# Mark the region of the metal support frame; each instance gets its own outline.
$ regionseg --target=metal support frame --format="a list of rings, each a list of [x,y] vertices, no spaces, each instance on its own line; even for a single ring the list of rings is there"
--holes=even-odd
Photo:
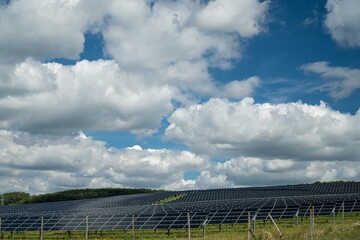
[[[296,219],[296,226],[298,226],[298,222],[299,214],[300,210],[298,209],[295,215]],[[270,213],[269,212],[269,214],[270,214]]]
[[[132,230],[133,240],[137,239],[136,238],[135,233],[135,217],[133,213],[132,217],[132,221],[131,222],[132,226]]]
[[[44,222],[44,218],[45,217],[41,216],[41,219],[40,223],[41,221],[40,234],[40,240],[43,240],[43,232]]]
[[[203,236],[205,240],[206,238],[206,227],[208,219],[206,218],[203,223],[202,225],[203,227]]]
[[[345,208],[345,204],[343,201],[342,206],[342,229],[344,230],[345,227],[344,222],[344,216]]]
[[[275,226],[280,235],[280,240],[282,238],[282,234],[279,228],[276,223],[272,217],[270,213],[268,213],[268,215],[272,222]]]
[[[191,227],[190,218],[190,214],[188,211],[187,216],[188,224],[187,222],[188,228],[188,239],[191,239]]]
[[[314,238],[314,210],[315,212],[314,207],[313,205],[310,210],[310,236],[311,240],[315,239]]]

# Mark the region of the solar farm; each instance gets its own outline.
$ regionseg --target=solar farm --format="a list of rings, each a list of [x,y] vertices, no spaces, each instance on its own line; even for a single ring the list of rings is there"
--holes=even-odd
[[[250,212],[252,220],[267,220],[271,214],[272,219],[295,219],[299,217],[305,217],[310,215],[310,210],[314,209],[314,215],[318,216],[323,215],[331,216],[341,211],[346,212],[360,212],[360,182],[355,182],[343,183],[309,184],[265,187],[236,188],[205,190],[179,191],[139,194],[92,199],[49,203],[27,204],[0,207],[1,231],[40,231],[40,227],[44,231],[104,230],[159,229],[187,229],[190,221],[190,228],[199,228],[205,223],[209,225],[214,224],[231,224],[246,223]]]

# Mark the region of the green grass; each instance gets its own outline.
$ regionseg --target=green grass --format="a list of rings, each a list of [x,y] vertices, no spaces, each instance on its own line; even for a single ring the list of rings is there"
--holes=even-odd
[[[360,213],[346,213],[344,225],[342,225],[341,213],[336,217],[335,224],[332,224],[332,220],[330,216],[319,216],[315,218],[314,239],[321,240],[355,240],[360,239]],[[247,224],[225,224],[223,225],[208,225],[206,229],[206,239],[213,240],[219,239],[220,240],[247,239]],[[309,218],[299,218],[299,224],[297,227],[295,219],[291,219],[275,220],[283,236],[283,239],[310,239],[310,222]],[[187,239],[188,234],[186,229],[171,229],[169,236],[167,230],[140,230],[135,232],[136,239]],[[255,235],[257,240],[274,239],[280,239],[280,236],[272,222],[260,220],[256,222]],[[131,230],[118,230],[114,231],[89,231],[89,239],[95,240],[126,239],[133,239],[133,234]],[[85,231],[52,231],[50,232],[44,232],[43,240],[52,240],[85,239]],[[18,233],[2,232],[1,240],[10,239],[19,239],[23,240],[32,239],[39,239],[39,232],[20,232]],[[191,239],[204,239],[202,227],[197,229],[191,229]]]
[[[171,196],[167,198],[154,202],[153,205],[158,205],[162,204],[169,203],[178,199],[185,197],[188,194],[184,193],[183,194],[179,194]]]

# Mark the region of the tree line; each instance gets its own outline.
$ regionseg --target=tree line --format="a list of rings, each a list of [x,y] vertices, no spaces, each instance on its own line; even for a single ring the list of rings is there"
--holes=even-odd
[[[151,193],[163,191],[163,190],[142,189],[122,188],[102,188],[100,189],[76,189],[38,195],[30,195],[29,193],[21,192],[12,192],[3,194],[4,204],[5,205],[23,204],[32,203],[55,202],[60,201],[77,200],[93,198],[106,197],[122,195],[126,195],[144,193]]]

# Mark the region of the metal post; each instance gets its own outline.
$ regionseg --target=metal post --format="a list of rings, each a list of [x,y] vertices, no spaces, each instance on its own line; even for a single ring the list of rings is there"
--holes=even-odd
[[[333,208],[331,213],[332,219],[332,224],[336,223],[335,222],[335,205],[334,208]]]
[[[255,235],[256,225],[256,219],[257,215],[255,212],[255,216],[254,214],[252,221],[253,219],[253,232]]]
[[[2,222],[1,217],[0,219],[0,240],[2,239],[2,224],[1,226]]]
[[[207,217],[204,221],[203,226],[203,234],[205,240],[206,238],[206,225],[208,220]]]
[[[248,232],[247,230],[248,234],[248,240],[250,240],[250,232],[251,228],[250,230],[251,226],[251,218],[250,214],[251,215],[249,210],[248,215]]]
[[[132,228],[133,240],[135,240],[136,239],[135,234],[135,218],[133,214],[132,216]]]
[[[342,228],[344,231],[344,211],[345,205],[343,201],[342,208]]]
[[[314,223],[314,206],[312,206],[312,208],[310,210],[310,234],[311,240],[313,240]]]
[[[43,230],[44,220],[42,215],[41,220],[40,235],[40,240],[44,239],[43,238]]]
[[[88,240],[88,216],[86,216],[85,221],[86,226],[85,235],[85,239]]]
[[[187,215],[188,219],[188,239],[191,239],[191,231],[190,218],[190,214],[188,211]]]
[[[295,217],[296,215],[296,226],[298,226],[298,220],[299,210],[297,210]]]

